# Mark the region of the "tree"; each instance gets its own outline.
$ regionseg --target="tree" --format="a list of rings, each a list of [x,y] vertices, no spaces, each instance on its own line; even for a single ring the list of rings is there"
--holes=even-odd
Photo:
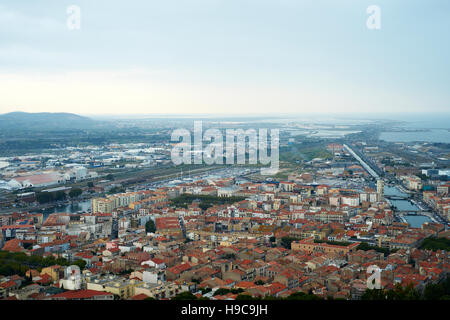
[[[193,294],[190,292],[186,291],[186,292],[179,293],[179,294],[172,298],[172,300],[197,300],[197,297]]]
[[[411,283],[405,287],[399,284],[396,284],[395,288],[393,290],[389,290],[388,293],[388,300],[419,300],[421,297],[419,293],[414,287]]]
[[[93,188],[94,187],[94,183],[92,182],[88,182],[87,186],[90,188]]]
[[[427,300],[438,300],[443,296],[445,295],[445,290],[443,286],[438,284],[431,284],[427,286],[426,286],[424,290],[424,298]]]
[[[204,294],[205,294],[212,291],[212,289],[208,287],[206,288],[200,288],[201,293]]]
[[[322,300],[321,298],[313,294],[311,290],[311,293],[305,294],[307,293],[301,292],[296,292],[287,297],[286,300]]]
[[[58,191],[53,194],[53,197],[56,202],[57,201],[65,200],[66,198],[66,193],[63,191]]]
[[[367,251],[370,250],[374,250],[378,252],[382,253],[386,256],[397,251],[398,250],[394,249],[391,250],[387,248],[384,248],[376,246],[372,246],[367,243],[362,242],[362,243],[359,244],[356,249],[359,250]]]
[[[82,270],[84,269],[86,265],[86,261],[82,260],[83,259],[79,259],[75,261],[71,264],[76,265]]]
[[[281,240],[281,244],[284,248],[289,249],[291,249],[291,244],[294,240],[295,241],[299,239],[292,237],[283,237]]]
[[[381,289],[367,289],[361,297],[361,300],[386,300],[387,298],[387,296],[385,290]]]
[[[280,297],[276,297],[272,295],[267,295],[269,296],[266,296],[262,299],[265,300],[272,300],[270,301],[277,300],[287,300]]]
[[[219,288],[219,289],[215,291],[214,296],[220,295],[224,295],[229,293],[230,291],[231,293],[230,289],[223,288]]]
[[[422,243],[419,249],[425,249],[434,251],[441,250],[450,251],[450,239],[448,239],[443,237],[439,238],[432,237],[425,239]]]
[[[395,289],[390,290],[380,289],[367,289],[363,295],[362,294],[361,300],[420,300],[422,295],[418,292],[411,283],[405,287],[397,283],[394,288]]]
[[[28,250],[29,249],[33,246],[33,244],[28,242],[27,243],[23,243],[23,248]]]
[[[69,193],[69,197],[71,198],[75,198],[81,195],[82,194],[82,190],[79,188],[74,188],[76,189],[72,189]]]
[[[111,188],[108,193],[110,194],[114,194],[118,193],[125,192],[125,189],[122,187],[116,186],[112,188]]]
[[[228,253],[223,256],[224,259],[228,259],[235,260],[236,258],[236,254],[232,253]]]
[[[424,295],[424,299],[429,300],[448,300],[448,299],[450,295],[450,278],[447,278],[446,280],[438,284],[429,284],[425,287],[423,295]]]
[[[67,199],[66,198],[66,193],[63,191],[59,191],[54,193],[46,192],[40,192],[36,195],[36,199],[40,204],[47,203],[53,201],[58,201]]]
[[[30,271],[29,275],[25,275],[24,278],[26,278],[22,282],[20,286],[20,288],[22,288],[28,285],[33,283],[32,278],[31,272]]]
[[[230,293],[237,294],[244,292],[245,291],[241,288],[235,288],[237,289],[233,289],[229,290],[232,292]]]
[[[51,194],[47,192],[41,192],[36,195],[36,200],[41,204],[47,203],[52,201],[53,199]]]
[[[259,299],[255,298],[248,294],[239,294],[236,298],[236,300],[261,300]]]
[[[145,227],[147,233],[154,233],[156,231],[156,227],[154,222],[150,218],[150,220],[146,222]]]

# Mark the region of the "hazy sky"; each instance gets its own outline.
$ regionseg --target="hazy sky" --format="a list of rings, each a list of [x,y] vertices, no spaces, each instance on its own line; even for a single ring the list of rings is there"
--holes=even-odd
[[[43,112],[71,112],[85,114],[116,113],[250,113],[353,112],[391,112],[450,111],[450,0],[310,0],[120,0],[1,0],[0,5],[0,113],[14,111]],[[369,5],[378,5],[381,10],[381,30],[369,30],[366,25],[368,15],[366,10]],[[67,7],[76,4],[81,8],[81,30],[70,30],[67,26]]]

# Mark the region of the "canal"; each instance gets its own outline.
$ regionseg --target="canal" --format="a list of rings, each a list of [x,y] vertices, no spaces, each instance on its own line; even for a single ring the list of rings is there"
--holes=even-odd
[[[389,200],[394,207],[395,211],[405,211],[413,213],[416,212],[421,211],[420,208],[413,203],[409,200]],[[415,228],[419,228],[426,222],[433,222],[428,216],[413,214],[414,215],[403,215],[404,218],[411,227]],[[407,197],[409,195],[399,190],[397,187],[385,186],[384,193],[385,196],[390,196]]]
[[[30,210],[30,213],[43,213],[45,220],[50,214],[57,213],[77,213],[82,212],[84,213],[90,211],[91,207],[91,200],[85,200],[87,201],[83,201],[76,203],[65,205],[57,206],[49,208],[37,210]]]
[[[420,215],[405,215],[404,217],[411,227],[416,228],[420,228],[424,223],[428,222],[432,222],[432,221],[428,216]]]
[[[404,197],[408,197],[408,194],[405,193],[401,191],[396,187],[394,187],[386,185],[384,188],[384,195],[387,196],[393,196]]]

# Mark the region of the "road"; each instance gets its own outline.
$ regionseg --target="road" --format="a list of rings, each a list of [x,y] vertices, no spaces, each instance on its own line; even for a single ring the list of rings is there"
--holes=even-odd
[[[365,161],[350,147],[348,145],[344,144],[343,146],[363,167],[371,176],[378,180],[380,177],[378,173]]]

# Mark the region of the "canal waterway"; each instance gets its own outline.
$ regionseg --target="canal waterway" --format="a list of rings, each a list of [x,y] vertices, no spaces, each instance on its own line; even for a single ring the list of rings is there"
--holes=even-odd
[[[30,210],[30,213],[43,213],[45,220],[50,214],[57,213],[73,213],[86,212],[90,211],[91,207],[91,200],[85,200],[87,201],[83,201],[76,203],[58,206],[53,207],[44,209],[36,210]]]
[[[392,205],[396,207],[396,211],[408,211],[412,213],[416,212],[421,211],[420,208],[409,200],[389,200]],[[414,215],[403,215],[404,219],[409,223],[411,227],[415,228],[419,228],[426,222],[433,222],[428,216],[413,214]],[[384,192],[385,196],[390,196],[407,197],[408,195],[397,188],[398,187],[385,186]]]

